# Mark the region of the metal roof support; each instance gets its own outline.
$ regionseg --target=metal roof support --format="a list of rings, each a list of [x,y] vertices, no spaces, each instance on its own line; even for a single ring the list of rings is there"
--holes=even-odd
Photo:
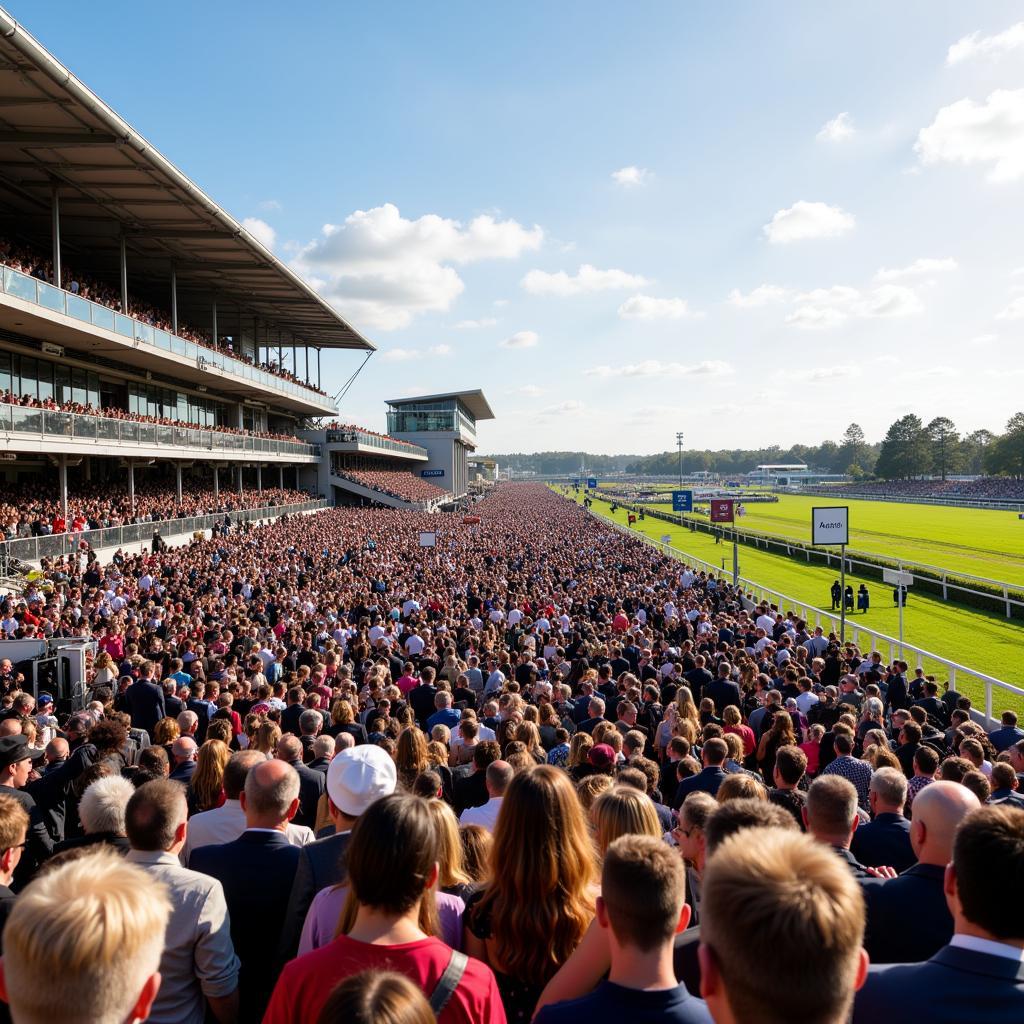
[[[53,274],[54,278],[53,282],[56,287],[61,287],[62,278],[61,263],[60,218],[60,203],[58,182],[54,180],[51,187],[52,203],[52,216]]]
[[[178,316],[177,289],[177,277],[175,264],[171,264],[171,303],[172,329],[174,334],[178,335],[179,331]]]
[[[318,346],[317,350],[317,388],[320,389],[322,385],[321,384],[321,350]]]
[[[218,335],[217,312],[217,301],[215,295],[212,302],[212,346],[214,350],[218,350]]]
[[[126,242],[126,237],[123,230],[120,235],[120,269],[121,291],[121,312],[125,315],[129,315],[128,302],[127,267]]]

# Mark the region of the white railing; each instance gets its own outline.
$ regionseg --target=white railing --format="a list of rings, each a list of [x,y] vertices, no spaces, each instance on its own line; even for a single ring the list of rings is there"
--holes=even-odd
[[[884,501],[902,503],[937,505],[956,507],[1024,512],[1024,501],[1011,498],[970,498],[951,494],[947,496],[938,495],[926,496],[902,495],[893,493],[840,491],[825,487],[802,487],[795,489],[793,493],[858,500]]]
[[[872,650],[888,651],[888,661],[916,659],[916,667],[926,667],[926,661],[941,666],[948,674],[949,686],[955,690],[958,674],[979,682],[984,692],[984,723],[987,728],[993,728],[999,723],[993,707],[993,692],[996,688],[1024,699],[1024,688],[1017,686],[924,649],[847,620],[848,638],[861,649],[865,649],[860,637],[866,637]],[[792,611],[809,624],[838,633],[840,622],[840,616],[740,576],[739,581],[747,597],[756,603],[767,601],[781,612]],[[664,553],[687,564],[703,567],[718,579],[730,581],[732,576],[721,568],[637,531],[632,530],[590,511],[595,518],[623,534],[656,547]]]

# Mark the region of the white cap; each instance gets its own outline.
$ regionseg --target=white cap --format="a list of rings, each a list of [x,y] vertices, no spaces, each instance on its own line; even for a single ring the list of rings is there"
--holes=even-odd
[[[335,807],[348,817],[357,817],[364,813],[373,803],[395,791],[397,780],[396,768],[390,756],[381,748],[372,744],[365,744],[343,751],[332,759],[328,768],[326,785],[329,797]]]

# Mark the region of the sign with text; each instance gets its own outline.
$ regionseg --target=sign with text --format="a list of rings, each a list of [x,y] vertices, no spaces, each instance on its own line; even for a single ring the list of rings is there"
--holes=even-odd
[[[421,477],[426,478],[440,478],[444,477],[445,473],[444,469],[423,469],[421,472]]]
[[[693,494],[692,490],[672,490],[672,508],[674,512],[693,512]]]
[[[598,483],[597,478],[593,477],[587,477],[587,487],[593,489],[597,488]]]
[[[419,532],[419,546],[424,547],[432,547],[436,546],[436,532]]]
[[[713,523],[732,523],[734,520],[734,501],[731,499],[711,499],[710,504],[710,521]]]
[[[849,506],[836,506],[834,507],[812,507],[812,545],[845,545],[849,543]]]

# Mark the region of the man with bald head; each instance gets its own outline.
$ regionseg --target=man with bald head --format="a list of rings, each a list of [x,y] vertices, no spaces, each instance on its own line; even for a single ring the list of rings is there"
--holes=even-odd
[[[910,829],[910,842],[918,862],[880,888],[872,902],[866,947],[872,963],[905,963],[926,961],[949,941],[953,933],[954,922],[949,910],[943,887],[945,869],[952,857],[954,835],[959,824],[970,812],[980,806],[978,798],[964,786],[954,782],[936,781],[921,790],[914,801],[914,815]]]
[[[298,777],[300,786],[300,806],[295,823],[311,828],[315,826],[318,802],[326,787],[326,776],[323,772],[312,770],[303,763],[303,746],[298,736],[286,733],[279,739],[276,750],[276,758],[290,765],[295,771]]]
[[[286,828],[299,809],[299,778],[294,768],[279,758],[258,763],[248,771],[240,800],[246,819],[246,831],[233,842],[196,848],[190,856],[190,867],[221,881],[230,914],[232,942],[240,962],[241,1021],[261,1021],[275,981],[274,961],[298,861],[300,848],[289,843]]]

